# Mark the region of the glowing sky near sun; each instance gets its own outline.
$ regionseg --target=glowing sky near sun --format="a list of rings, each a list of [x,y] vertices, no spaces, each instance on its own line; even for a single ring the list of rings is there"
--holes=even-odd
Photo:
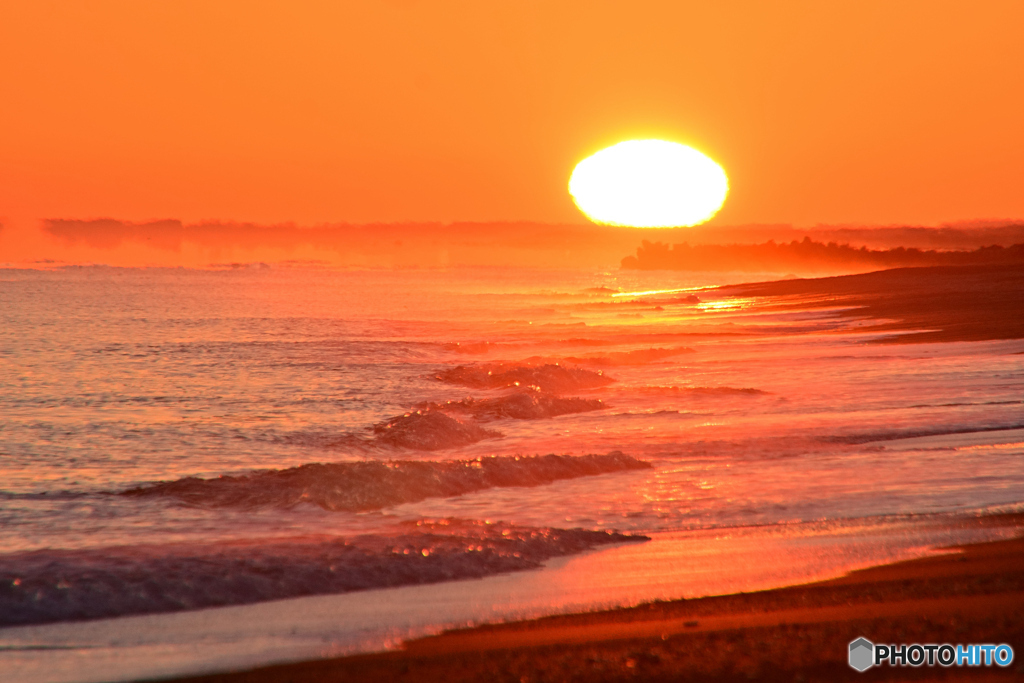
[[[576,162],[622,140],[660,138],[698,148],[729,171],[730,196],[713,224],[933,224],[959,220],[1024,217],[1019,171],[1024,160],[1024,58],[1024,4],[1014,0],[967,3],[944,0],[867,0],[851,3],[786,0],[770,3],[683,3],[666,0],[485,3],[453,0],[358,3],[293,3],[216,0],[168,2],[97,1],[88,3],[4,2],[0,39],[0,220],[6,227],[40,218],[281,222],[309,225],[333,222],[494,220],[583,221],[564,185]]]

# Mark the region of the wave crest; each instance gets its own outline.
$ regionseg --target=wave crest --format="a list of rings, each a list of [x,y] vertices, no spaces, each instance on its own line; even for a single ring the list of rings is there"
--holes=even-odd
[[[432,451],[469,445],[488,438],[501,437],[500,433],[482,428],[474,424],[461,422],[441,412],[421,410],[391,419],[374,426],[373,430],[377,440],[388,445],[427,451]]]
[[[366,511],[438,497],[450,497],[495,487],[531,487],[549,484],[556,481],[621,471],[650,468],[650,464],[615,451],[604,455],[493,456],[466,461],[376,461],[324,464],[317,463],[281,470],[272,470],[237,476],[224,476],[214,479],[187,478],[154,484],[124,491],[121,495],[143,497],[170,497],[195,506],[252,508],[263,507],[289,508],[305,502],[333,511]]]
[[[563,415],[605,409],[606,405],[600,399],[564,398],[545,394],[538,392],[521,392],[489,399],[479,399],[470,398],[442,403],[425,403],[417,406],[420,410],[443,411],[467,414],[478,420],[487,421],[507,418],[518,419],[541,419]]]

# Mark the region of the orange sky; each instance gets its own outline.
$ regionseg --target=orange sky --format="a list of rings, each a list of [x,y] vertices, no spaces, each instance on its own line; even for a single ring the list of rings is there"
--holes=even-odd
[[[632,137],[665,137],[693,145],[718,160],[731,176],[732,193],[716,221],[722,224],[769,223],[935,224],[962,219],[1024,217],[1024,2],[921,1],[792,2],[411,1],[363,2],[157,1],[32,2],[0,0],[0,218],[10,229],[42,218],[176,219],[275,222],[514,220],[582,222],[565,188],[574,163],[603,146]]]

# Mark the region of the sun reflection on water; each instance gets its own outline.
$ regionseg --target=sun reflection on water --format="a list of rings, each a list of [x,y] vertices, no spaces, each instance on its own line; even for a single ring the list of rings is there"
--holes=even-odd
[[[710,301],[703,301],[695,305],[698,309],[705,312],[719,312],[743,310],[752,308],[756,300],[753,298],[738,298],[733,298]]]

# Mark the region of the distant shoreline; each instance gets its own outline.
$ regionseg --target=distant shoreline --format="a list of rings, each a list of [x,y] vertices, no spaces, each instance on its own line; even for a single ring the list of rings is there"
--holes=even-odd
[[[939,226],[877,226],[703,225],[687,228],[627,228],[589,223],[548,223],[525,221],[456,222],[452,223],[416,222],[308,225],[209,221],[190,223],[175,219],[135,222],[110,218],[83,220],[67,218],[45,220],[37,227],[0,225],[0,251],[8,263],[30,267],[100,263],[123,267],[157,266],[214,269],[308,264],[315,267],[370,268],[529,267],[554,268],[615,268],[646,242],[691,246],[675,255],[684,257],[697,271],[753,272],[807,275],[817,273],[860,272],[886,266],[930,264],[921,260],[921,250],[933,265],[962,257],[948,254],[997,247],[1007,248],[1024,243],[1024,220],[1008,220]],[[1008,258],[997,249],[979,259]],[[830,244],[845,245],[853,249],[829,249]],[[805,240],[818,244],[814,247],[799,246]],[[894,250],[887,257],[874,250]],[[791,252],[790,257],[779,259],[780,252]]]
[[[951,266],[891,269],[862,274],[820,278],[783,280],[721,287],[717,291],[726,295],[742,297],[756,296],[777,298],[768,305],[777,307],[824,308],[847,307],[839,316],[850,318],[864,317],[874,322],[861,330],[865,332],[904,332],[899,336],[880,339],[877,343],[910,343],[1003,340],[1024,338],[1024,264],[979,266]]]
[[[711,244],[691,246],[688,242],[673,244],[644,240],[634,256],[623,257],[621,267],[625,270],[674,270],[691,272],[716,271],[820,273],[825,274],[866,272],[874,270],[911,267],[972,266],[1024,264],[1024,243],[1008,246],[988,245],[971,250],[924,250],[904,247],[870,250],[865,246],[856,248],[846,243],[812,241],[809,236],[800,241],[777,243],[773,240],[762,244]]]

